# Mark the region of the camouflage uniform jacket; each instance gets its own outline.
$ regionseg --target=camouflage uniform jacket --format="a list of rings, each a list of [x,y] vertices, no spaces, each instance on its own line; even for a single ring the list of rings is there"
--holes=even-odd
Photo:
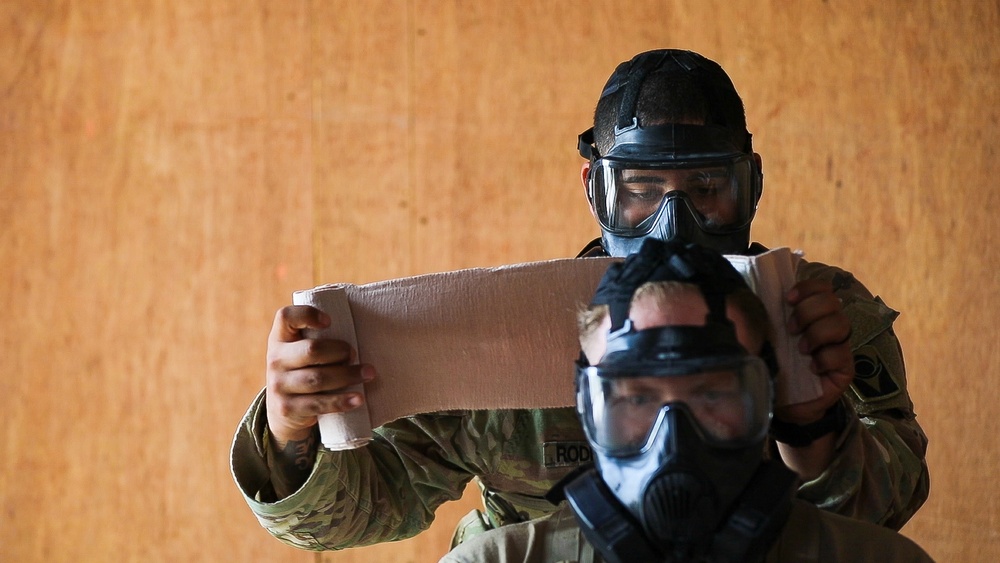
[[[231,454],[232,473],[251,508],[268,531],[291,546],[316,550],[355,547],[410,537],[429,527],[440,504],[460,498],[467,483],[476,476],[483,488],[488,523],[471,513],[456,532],[456,542],[485,527],[537,518],[556,509],[542,498],[550,487],[574,468],[590,461],[590,452],[574,409],[471,411],[433,413],[404,418],[376,429],[374,442],[357,450],[334,452],[320,446],[312,473],[298,492],[278,501],[272,492],[266,460],[266,415],[263,391],[251,405],[237,431]],[[831,278],[852,322],[857,376],[852,389],[845,394],[857,413],[837,438],[835,461],[819,478],[801,485],[799,497],[831,511],[899,529],[927,497],[926,437],[916,421],[906,388],[901,351],[890,326],[897,314],[875,298],[847,272],[817,263],[806,263],[799,276]]]
[[[825,512],[805,501],[795,500],[784,528],[762,560],[767,563],[794,562],[869,562],[878,563],[931,561],[930,557],[916,544],[904,536],[883,527]],[[605,560],[585,538],[568,504],[564,503],[554,514],[528,522],[510,525],[470,539],[443,557],[440,563],[479,563],[485,561],[497,563],[600,563]]]

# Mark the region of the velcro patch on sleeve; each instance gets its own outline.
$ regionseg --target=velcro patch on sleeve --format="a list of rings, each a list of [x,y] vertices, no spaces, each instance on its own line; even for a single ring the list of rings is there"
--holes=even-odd
[[[877,348],[871,345],[865,345],[856,350],[854,355],[855,371],[855,376],[852,386],[855,392],[862,401],[869,402],[885,400],[901,393],[901,387],[895,380],[890,370],[881,357]]]

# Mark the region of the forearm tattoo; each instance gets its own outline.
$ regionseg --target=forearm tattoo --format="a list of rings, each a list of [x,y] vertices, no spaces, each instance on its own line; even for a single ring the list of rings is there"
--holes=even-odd
[[[282,445],[271,443],[277,446],[274,450],[274,454],[268,457],[268,464],[271,470],[271,479],[274,490],[279,498],[284,498],[295,492],[306,480],[311,472],[317,449],[317,433],[314,429],[307,438],[297,441],[291,440]]]

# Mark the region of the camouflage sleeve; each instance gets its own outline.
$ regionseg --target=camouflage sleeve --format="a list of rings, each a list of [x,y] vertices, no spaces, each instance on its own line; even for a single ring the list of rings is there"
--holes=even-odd
[[[473,474],[450,444],[454,435],[462,430],[462,415],[445,413],[402,419],[375,430],[375,438],[368,446],[354,450],[336,452],[320,447],[311,475],[299,490],[284,499],[276,500],[271,486],[266,460],[267,450],[265,398],[262,391],[254,401],[238,428],[231,451],[231,469],[247,503],[265,529],[287,545],[308,550],[334,550],[408,538],[427,528],[433,520],[436,508],[445,501],[459,499]]]
[[[891,326],[898,314],[873,295],[848,272],[818,263],[804,263],[799,273],[799,278],[824,278],[830,280],[852,323],[851,343],[855,361],[855,380],[845,396],[858,415],[838,438],[835,460],[820,477],[801,486],[799,496],[825,509],[847,516],[877,523],[899,530],[925,501],[929,490],[929,478],[926,458],[927,438],[916,420],[911,400],[907,392],[902,352]]]

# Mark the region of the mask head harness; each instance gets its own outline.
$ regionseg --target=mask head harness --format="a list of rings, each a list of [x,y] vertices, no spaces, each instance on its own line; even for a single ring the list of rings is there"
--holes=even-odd
[[[612,323],[605,353],[598,364],[590,367],[582,357],[577,372],[577,407],[598,466],[571,480],[563,490],[589,541],[610,561],[669,561],[707,558],[741,561],[761,555],[784,523],[796,483],[796,475],[779,463],[762,461],[771,405],[771,380],[777,370],[771,353],[769,362],[748,354],[736,338],[735,327],[726,315],[726,296],[747,284],[720,254],[689,243],[648,239],[637,253],[609,267],[591,303],[608,305]],[[667,326],[635,331],[628,316],[632,297],[638,287],[649,281],[678,281],[697,285],[710,309],[703,326]],[[702,395],[693,394],[661,404],[629,397],[629,385],[642,381],[640,387],[661,384],[684,386],[682,380],[724,377],[723,387],[733,403],[719,403],[720,389],[704,394],[730,420],[723,430],[704,414]],[[704,380],[687,387],[702,390]],[[647,429],[632,434],[623,429]]]
[[[604,248],[611,256],[625,256],[638,250],[644,238],[678,238],[703,245],[724,253],[742,253],[749,245],[749,230],[762,190],[762,175],[752,150],[751,135],[747,131],[741,101],[730,79],[719,65],[693,52],[667,49],[645,52],[618,66],[603,89],[600,100],[616,95],[618,100],[612,143],[606,154],[600,154],[592,127],[579,136],[578,152],[591,163],[588,179],[588,196],[601,225]],[[693,88],[684,87],[676,94],[681,103],[704,105],[705,109],[692,111],[706,116],[676,117],[676,121],[703,120],[704,124],[666,123],[649,116],[643,118],[650,123],[639,124],[638,110],[643,85],[650,76],[661,74],[675,78],[665,88],[678,81],[693,82]]]

